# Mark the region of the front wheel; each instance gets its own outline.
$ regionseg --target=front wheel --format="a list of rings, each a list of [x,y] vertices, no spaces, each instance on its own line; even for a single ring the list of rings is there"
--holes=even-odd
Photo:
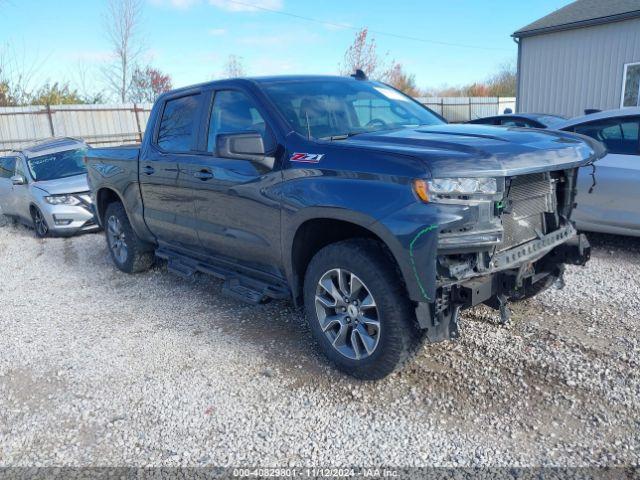
[[[104,225],[107,243],[111,257],[117,268],[126,273],[135,273],[145,271],[149,269],[153,263],[154,257],[152,247],[138,238],[132,228],[125,210],[121,203],[117,202],[109,204],[106,210]]]
[[[36,237],[41,238],[46,238],[50,233],[49,227],[44,216],[41,211],[38,207],[34,206],[31,210],[31,214],[35,233]]]
[[[358,239],[331,244],[319,251],[310,262],[305,276],[304,291],[306,317],[313,335],[324,354],[342,371],[357,378],[373,380],[385,377],[408,358],[421,336],[416,323],[414,310],[392,261],[379,243],[370,240]]]

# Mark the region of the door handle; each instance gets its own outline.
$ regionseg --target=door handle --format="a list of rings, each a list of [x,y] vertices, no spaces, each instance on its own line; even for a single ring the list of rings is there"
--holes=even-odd
[[[151,174],[155,173],[155,169],[151,166],[149,165],[145,165],[143,168],[143,172],[148,175],[153,175]]]
[[[204,181],[210,179],[214,177],[214,174],[208,169],[203,169],[199,171],[196,171],[193,175],[194,177]]]

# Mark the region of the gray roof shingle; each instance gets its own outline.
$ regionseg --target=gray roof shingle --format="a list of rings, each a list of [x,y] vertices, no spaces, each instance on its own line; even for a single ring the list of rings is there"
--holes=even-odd
[[[640,17],[640,0],[577,0],[516,31],[512,36],[517,37],[522,37],[591,25],[618,21],[630,18]]]

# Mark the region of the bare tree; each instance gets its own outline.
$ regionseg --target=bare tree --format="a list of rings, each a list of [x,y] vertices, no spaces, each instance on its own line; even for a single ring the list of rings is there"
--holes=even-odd
[[[243,58],[236,55],[232,54],[228,56],[227,60],[224,65],[222,75],[223,78],[234,78],[241,77],[246,75],[246,73],[243,62]]]
[[[102,70],[109,89],[124,103],[127,99],[131,83],[131,79],[136,61],[144,50],[140,42],[139,33],[142,17],[142,0],[108,0],[108,5],[104,20],[105,31],[111,46],[114,59],[112,64]]]
[[[8,45],[0,48],[0,102],[2,106],[21,105],[28,105],[35,89],[33,85],[38,73],[45,61],[36,58],[30,63],[26,62],[27,55],[24,46],[20,53],[12,47]]]
[[[81,59],[77,61],[75,68],[72,70],[72,83],[76,91],[82,100],[82,103],[92,104],[105,103],[105,95],[104,91],[95,89],[97,83],[95,80],[95,67],[92,67],[86,60]]]
[[[353,74],[357,69],[361,70],[370,78],[384,81],[388,76],[393,66],[389,66],[386,60],[386,55],[381,57],[378,53],[375,38],[369,35],[368,29],[365,27],[357,32],[353,42],[348,48],[344,55],[343,61],[339,66],[340,75],[348,75]]]

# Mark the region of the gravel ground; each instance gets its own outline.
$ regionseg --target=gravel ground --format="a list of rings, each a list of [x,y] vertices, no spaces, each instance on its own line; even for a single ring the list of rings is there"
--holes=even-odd
[[[514,306],[511,325],[499,326],[496,313],[483,307],[462,314],[461,340],[423,347],[415,360],[400,372],[378,383],[363,383],[332,371],[312,345],[301,315],[287,302],[274,302],[258,307],[246,306],[219,294],[220,283],[202,276],[188,282],[169,274],[161,264],[145,274],[128,276],[113,268],[101,233],[68,239],[37,240],[26,227],[0,226],[0,466],[284,466],[288,465],[483,466],[585,466],[639,465],[640,454],[640,333],[640,240],[591,235],[595,255],[586,268],[568,267],[565,290],[551,290],[532,300]]]

